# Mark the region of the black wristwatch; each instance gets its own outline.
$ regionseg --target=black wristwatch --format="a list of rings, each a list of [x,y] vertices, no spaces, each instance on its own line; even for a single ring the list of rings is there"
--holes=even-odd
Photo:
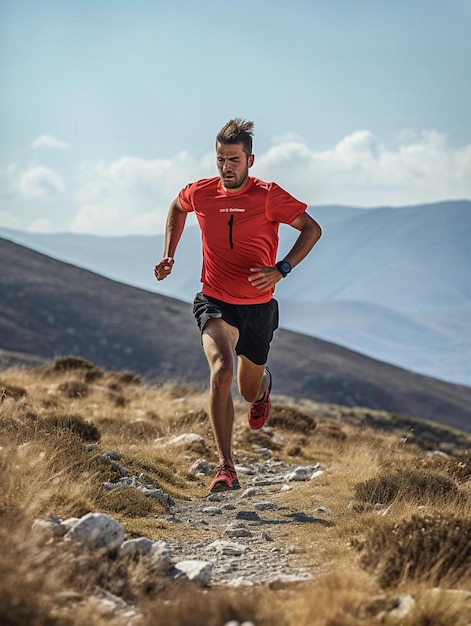
[[[287,276],[287,274],[291,272],[291,266],[289,262],[285,261],[280,261],[276,263],[276,266],[279,271],[282,275],[283,278]]]

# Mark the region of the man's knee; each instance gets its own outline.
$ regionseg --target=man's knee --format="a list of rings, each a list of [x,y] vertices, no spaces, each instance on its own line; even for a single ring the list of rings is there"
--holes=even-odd
[[[228,362],[222,359],[218,359],[210,364],[211,374],[211,378],[214,384],[220,386],[231,387],[233,379],[233,362]]]

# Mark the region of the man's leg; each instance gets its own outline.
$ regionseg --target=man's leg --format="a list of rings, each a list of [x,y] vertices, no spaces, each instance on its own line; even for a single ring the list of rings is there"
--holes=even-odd
[[[239,358],[238,379],[239,390],[241,394],[250,404],[248,411],[248,422],[250,427],[255,430],[260,429],[265,424],[269,417],[271,409],[270,390],[271,392],[271,375],[266,365],[257,365],[252,362],[246,357],[241,355]]]
[[[234,418],[234,409],[231,391],[234,368],[234,350],[239,335],[238,330],[221,319],[211,319],[205,324],[202,334],[202,342],[210,369],[209,411],[220,460],[225,459],[232,462],[232,433]]]
[[[262,398],[265,391],[268,387],[270,379],[268,372],[265,365],[257,365],[241,354],[238,359],[238,371],[237,375],[239,392],[245,400],[251,403]]]

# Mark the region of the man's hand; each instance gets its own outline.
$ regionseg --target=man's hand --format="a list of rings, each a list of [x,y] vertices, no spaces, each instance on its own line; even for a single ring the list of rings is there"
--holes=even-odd
[[[276,266],[269,267],[250,268],[252,275],[248,277],[249,282],[260,291],[266,291],[272,288],[283,277]]]
[[[154,274],[158,282],[159,281],[163,280],[171,273],[174,263],[174,259],[170,257],[165,257],[167,258],[162,259],[159,263],[155,265]]]

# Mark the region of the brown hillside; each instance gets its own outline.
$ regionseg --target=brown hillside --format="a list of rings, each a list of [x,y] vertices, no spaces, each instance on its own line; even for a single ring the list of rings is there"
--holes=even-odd
[[[38,358],[50,359],[63,355],[79,355],[105,368],[115,370],[131,370],[155,380],[177,380],[207,384],[207,367],[199,342],[199,335],[188,304],[109,280],[93,273],[56,260],[0,238],[0,262],[3,270],[0,279],[0,359],[5,363],[12,352],[11,360]],[[434,421],[471,432],[471,388],[452,384],[417,374],[383,363],[330,343],[281,329],[276,335],[270,358],[275,393],[347,406],[360,406],[405,414]]]

